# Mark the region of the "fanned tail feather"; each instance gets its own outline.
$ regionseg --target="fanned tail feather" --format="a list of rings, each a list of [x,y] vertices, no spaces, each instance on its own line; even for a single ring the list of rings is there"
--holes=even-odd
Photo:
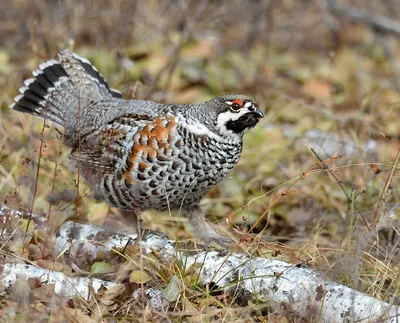
[[[39,69],[32,73],[34,77],[24,81],[24,86],[19,89],[20,94],[14,98],[15,103],[9,106],[12,109],[37,116],[41,118],[50,120],[59,125],[63,125],[64,121],[64,111],[66,102],[73,102],[76,96],[74,87],[70,81],[66,72],[58,61],[54,60],[50,60],[39,65]]]
[[[49,120],[67,128],[66,133],[76,133],[78,110],[88,108],[88,102],[100,100],[104,98],[121,97],[121,94],[117,90],[110,89],[106,81],[96,68],[86,59],[79,57],[78,55],[67,50],[64,50],[59,53],[59,60],[49,60],[39,65],[39,69],[33,72],[33,78],[25,80],[24,87],[19,88],[20,94],[14,98],[15,103],[9,106],[14,110],[34,115],[43,119]]]

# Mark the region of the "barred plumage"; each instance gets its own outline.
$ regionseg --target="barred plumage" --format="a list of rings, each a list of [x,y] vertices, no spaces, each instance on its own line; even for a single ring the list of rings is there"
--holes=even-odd
[[[224,95],[197,105],[166,105],[144,100],[124,100],[116,90],[112,90],[98,71],[89,61],[64,49],[59,55],[59,61],[51,60],[40,65],[38,70],[33,73],[34,78],[27,80],[11,107],[16,110],[50,120],[65,128],[65,144],[72,147],[72,157],[78,160],[84,176],[96,192],[109,204],[120,209],[130,217],[144,210],[150,209],[161,210],[180,210],[189,217],[189,221],[195,228],[195,233],[206,242],[214,241],[224,243],[230,240],[217,234],[204,219],[199,203],[202,197],[231,171],[239,160],[242,150],[242,140],[244,131],[255,126],[263,115],[254,101],[243,95],[236,94]]]

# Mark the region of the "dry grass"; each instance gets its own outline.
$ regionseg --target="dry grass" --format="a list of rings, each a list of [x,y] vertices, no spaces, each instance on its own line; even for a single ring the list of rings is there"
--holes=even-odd
[[[0,202],[46,214],[51,218],[79,217],[95,224],[110,224],[118,219],[115,211],[92,199],[90,189],[80,180],[78,200],[76,196],[77,175],[68,170],[68,149],[61,147],[59,134],[39,120],[9,110],[8,105],[32,70],[43,60],[54,57],[59,49],[70,47],[93,62],[113,87],[121,89],[126,97],[150,98],[155,100],[181,103],[198,102],[224,92],[243,92],[255,98],[269,113],[259,126],[246,135],[243,157],[233,173],[203,200],[210,219],[226,219],[236,237],[244,236],[251,227],[253,232],[240,244],[246,253],[278,257],[294,263],[305,262],[337,281],[391,303],[398,303],[399,268],[399,195],[398,174],[392,174],[390,184],[385,187],[399,149],[400,92],[396,87],[396,66],[400,58],[398,40],[388,36],[383,39],[364,27],[342,24],[333,37],[318,1],[263,1],[255,5],[245,1],[220,2],[128,1],[37,1],[15,0],[0,3],[0,10],[5,17],[0,24]],[[172,321],[204,321],[223,320],[278,321],[284,319],[258,309],[253,303],[242,309],[221,295],[216,295],[193,283],[176,263],[167,268],[159,268],[157,284],[162,289],[175,274],[184,282],[185,292],[176,304],[171,305],[168,315]],[[117,311],[95,303],[69,302],[65,310],[55,301],[52,305],[36,300],[24,306],[2,293],[0,314],[12,321],[16,312],[21,321],[28,318],[62,320],[97,318],[112,316],[118,321],[139,319],[142,314],[150,320],[160,319],[156,314],[124,302]],[[149,228],[165,232],[172,238],[186,239],[191,236],[182,224],[185,220],[168,214],[148,213],[142,216]],[[30,253],[14,250],[7,253],[28,260]],[[381,46],[382,40],[392,55],[388,55]],[[369,230],[375,214],[377,227]],[[386,13],[384,5],[374,9]],[[138,79],[142,86],[134,87]]]

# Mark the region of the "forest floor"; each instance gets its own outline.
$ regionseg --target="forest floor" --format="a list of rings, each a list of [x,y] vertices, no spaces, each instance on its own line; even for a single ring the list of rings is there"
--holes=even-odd
[[[339,17],[329,17],[319,1],[234,1],[230,3],[201,1],[152,1],[144,2],[116,1],[58,2],[16,0],[0,4],[5,17],[0,24],[0,203],[48,216],[59,225],[68,218],[83,220],[96,225],[114,226],[119,220],[118,212],[104,203],[94,200],[89,186],[68,168],[68,148],[62,147],[59,132],[35,118],[8,109],[19,88],[41,62],[55,57],[59,49],[68,48],[87,58],[98,68],[112,88],[119,89],[125,98],[145,98],[167,103],[198,103],[223,93],[242,93],[254,98],[267,116],[245,136],[243,156],[231,175],[209,193],[202,203],[208,218],[224,234],[239,239],[252,228],[251,235],[240,244],[243,252],[260,254],[293,263],[305,263],[338,282],[390,303],[398,303],[400,278],[399,227],[400,186],[396,172],[399,149],[400,91],[400,48],[396,36],[379,34],[362,24],[350,24]],[[271,317],[253,308],[231,307],[211,296],[197,294],[171,307],[170,312],[181,311],[182,315],[170,317],[174,321],[202,321],[227,320],[272,321]],[[3,291],[0,295],[0,317],[6,321],[48,320],[55,322],[61,318],[68,319],[59,307],[34,298],[27,304],[19,304],[17,296]],[[185,219],[170,213],[147,212],[141,216],[146,228],[166,233],[172,240],[188,241],[194,239]],[[109,321],[115,312],[106,306],[68,302],[67,307],[81,318]],[[5,258],[36,263],[30,252],[35,248],[18,248],[8,241],[1,244],[0,252]],[[145,314],[152,321],[152,313],[130,313],[128,308],[114,317],[115,321],[133,321]],[[47,244],[40,235],[32,235],[22,243],[41,247]],[[392,12],[382,4],[375,11],[387,16]],[[159,284],[166,284],[170,277],[164,272]],[[283,315],[274,317],[275,322],[290,320]],[[336,30],[328,23],[335,18]],[[55,261],[50,254],[44,260]],[[116,272],[122,263],[113,265]],[[209,311],[201,311],[206,303]]]

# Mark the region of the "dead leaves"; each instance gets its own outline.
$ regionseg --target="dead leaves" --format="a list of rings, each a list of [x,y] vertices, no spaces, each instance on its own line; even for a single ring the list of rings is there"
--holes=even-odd
[[[322,101],[330,100],[332,95],[333,89],[333,87],[331,83],[325,81],[313,80],[308,80],[303,86],[303,91],[305,95],[310,97],[317,101]]]
[[[93,277],[97,275],[102,275],[111,273],[115,272],[115,271],[114,267],[110,264],[105,262],[95,262],[91,267],[90,272],[88,277]]]
[[[116,310],[118,306],[120,306],[121,302],[124,298],[128,296],[128,290],[125,285],[121,284],[116,286],[104,290],[104,289],[100,292],[98,294],[98,301],[102,303],[105,307],[106,306],[108,311],[111,311]]]
[[[182,282],[180,278],[175,275],[174,275],[170,280],[167,286],[164,288],[162,296],[165,301],[170,303],[173,302],[177,301],[179,297],[183,290]]]
[[[66,264],[58,262],[43,259],[39,259],[36,263],[38,266],[43,268],[46,269],[54,271],[61,272],[69,276],[71,276],[73,275],[73,271],[71,267]]]
[[[148,282],[152,279],[151,277],[146,271],[142,270],[135,270],[131,272],[129,276],[129,281],[135,283],[140,284],[144,284]]]

